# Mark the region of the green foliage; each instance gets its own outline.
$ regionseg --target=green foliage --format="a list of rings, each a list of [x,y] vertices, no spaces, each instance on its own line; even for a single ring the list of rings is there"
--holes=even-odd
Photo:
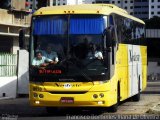
[[[146,29],[160,29],[160,17],[156,16],[154,16],[154,17],[150,19],[145,21],[146,25]]]
[[[42,7],[46,7],[47,5],[47,0],[37,0],[37,7],[38,9]]]

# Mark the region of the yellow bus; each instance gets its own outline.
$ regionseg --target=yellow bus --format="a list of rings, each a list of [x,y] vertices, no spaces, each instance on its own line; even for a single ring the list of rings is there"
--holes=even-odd
[[[37,106],[46,107],[48,112],[52,112],[59,107],[92,107],[109,108],[112,112],[116,112],[119,102],[131,97],[133,101],[140,101],[140,93],[146,88],[147,76],[147,48],[145,45],[145,32],[144,28],[145,24],[142,20],[130,15],[124,10],[112,4],[84,4],[82,5],[67,5],[41,8],[34,13],[32,17],[30,47],[30,89],[29,98],[31,106]]]

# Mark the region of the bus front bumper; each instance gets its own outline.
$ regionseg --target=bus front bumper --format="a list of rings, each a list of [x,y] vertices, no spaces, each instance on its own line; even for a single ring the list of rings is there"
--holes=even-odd
[[[86,107],[84,106],[93,107],[108,107],[114,105],[116,103],[115,99],[116,99],[113,94],[109,93],[109,91],[105,92],[87,92],[83,94],[53,94],[49,92],[30,92],[30,93],[29,97],[31,106],[43,106],[48,107],[46,106],[55,107]]]

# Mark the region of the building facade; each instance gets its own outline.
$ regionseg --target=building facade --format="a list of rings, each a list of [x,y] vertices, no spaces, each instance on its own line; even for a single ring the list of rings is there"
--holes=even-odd
[[[54,6],[67,5],[81,4],[83,4],[85,0],[49,0],[48,4],[49,2],[49,6]]]
[[[96,0],[96,3],[109,3],[114,4],[126,10],[130,15],[134,15],[134,16],[139,18],[145,20],[152,17],[152,16],[156,14],[157,15],[159,14],[160,16],[160,12],[158,12],[160,8],[160,0]]]
[[[144,20],[152,18],[154,16],[160,16],[160,0],[31,0],[27,0],[25,1],[29,3],[25,5],[27,9],[32,9],[33,7],[33,1],[34,1],[36,6],[38,2],[39,1],[46,1],[47,6],[53,6],[66,5],[83,4],[90,4],[101,3],[108,4],[106,3],[114,4],[120,7],[121,8],[125,9],[130,15],[134,15],[134,16]]]
[[[87,4],[94,4],[95,2],[95,0],[85,0],[84,3]]]
[[[33,9],[33,0],[26,0],[26,9]],[[37,1],[35,1],[36,3],[37,5]]]
[[[159,16],[160,18],[160,0],[149,0],[149,19],[155,16]]]
[[[134,13],[134,0],[97,0],[94,2],[99,3],[107,3],[114,4],[119,7],[125,9],[129,14],[133,15]]]
[[[149,18],[149,0],[134,0],[134,16],[139,18],[143,20],[145,20]]]
[[[0,53],[10,53],[17,54],[17,50],[19,50],[19,31],[22,29],[26,29],[28,28],[27,32],[29,32],[29,28],[30,24],[31,14],[27,11],[25,11],[25,0],[21,0],[18,6],[17,1],[18,0],[12,0],[11,5],[11,6],[5,9],[4,8],[0,8],[0,29]],[[24,6],[20,8],[19,6]]]

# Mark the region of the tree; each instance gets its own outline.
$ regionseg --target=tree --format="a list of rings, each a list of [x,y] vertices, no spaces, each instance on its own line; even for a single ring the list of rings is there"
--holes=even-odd
[[[38,9],[42,7],[46,7],[47,5],[47,0],[37,0],[37,9]]]
[[[146,25],[146,29],[160,29],[160,17],[156,16],[154,16],[154,17],[150,19],[145,21]]]
[[[0,0],[0,8],[4,9],[8,9],[11,8],[11,0]]]

